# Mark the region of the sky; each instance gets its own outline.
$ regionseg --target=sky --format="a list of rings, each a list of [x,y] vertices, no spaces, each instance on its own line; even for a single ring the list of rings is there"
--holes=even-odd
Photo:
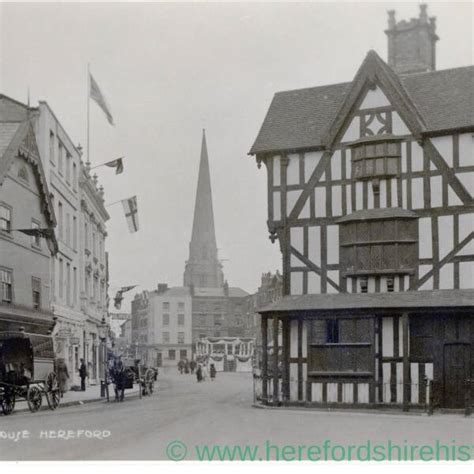
[[[229,286],[238,286],[251,293],[257,291],[262,273],[282,268],[279,247],[268,240],[265,168],[258,170],[254,159],[247,154],[257,134],[274,93],[278,91],[351,81],[369,49],[375,49],[384,60],[387,56],[386,40],[387,10],[395,8],[397,20],[418,16],[418,2],[378,2],[366,3],[120,3],[0,3],[0,92],[26,103],[29,88],[31,105],[46,99],[74,142],[86,145],[87,65],[107,98],[116,125],[111,127],[98,107],[91,102],[90,158],[93,166],[125,155],[125,173],[116,177],[110,168],[97,168],[99,179],[105,188],[106,204],[137,194],[140,220],[140,232],[129,234],[121,205],[111,205],[106,246],[109,253],[111,294],[121,285],[138,285],[136,291],[154,290],[159,282],[180,287],[185,263],[188,256],[199,162],[202,128],[206,129],[211,175],[217,242]],[[437,69],[471,65],[473,58],[473,8],[471,2],[428,2],[428,16],[437,16]],[[128,293],[122,310],[130,310]]]

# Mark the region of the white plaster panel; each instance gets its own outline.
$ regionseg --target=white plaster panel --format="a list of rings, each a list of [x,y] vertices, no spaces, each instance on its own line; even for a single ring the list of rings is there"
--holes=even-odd
[[[288,154],[287,177],[287,184],[289,185],[300,184],[299,173],[299,164],[300,160],[298,154]]]
[[[316,217],[326,217],[326,188],[324,187],[316,187],[315,190],[315,213]]]
[[[456,174],[457,178],[459,179],[471,196],[472,198],[474,195],[474,172],[466,172],[464,173],[460,173]]]
[[[474,134],[470,133],[465,134],[459,134],[459,166],[470,166],[474,165]]]
[[[432,258],[432,239],[431,218],[421,218],[418,220],[419,234],[419,258]]]
[[[313,226],[309,227],[308,234],[308,258],[315,264],[319,266],[321,265],[321,230],[319,226]]]
[[[301,194],[301,191],[297,190],[292,190],[294,191],[287,191],[287,215],[289,216],[294,207],[295,204],[297,200]]]
[[[317,151],[319,152],[311,152],[305,153],[304,162],[304,167],[305,181],[308,182],[314,170],[319,162],[321,158],[323,153],[322,151]]]
[[[281,165],[280,156],[276,155],[273,159],[273,185],[278,187],[281,183],[280,174],[281,176]]]
[[[453,166],[453,145],[452,136],[442,136],[440,137],[435,137],[431,138],[431,141],[444,160],[451,169]]]
[[[341,178],[341,152],[338,148],[338,150],[335,150],[332,156],[331,161],[332,168],[331,171],[332,180],[340,180]]]
[[[382,352],[384,357],[393,357],[394,353],[393,344],[394,344],[393,317],[384,317],[382,320]]]
[[[290,279],[291,287],[291,294],[294,295],[301,295],[303,292],[303,272],[293,271],[292,270]]]
[[[460,289],[470,289],[474,288],[474,262],[460,262],[459,266],[460,266],[459,272],[460,274]]]
[[[412,209],[419,209],[424,207],[424,194],[423,178],[416,178],[411,180],[412,200]]]
[[[308,275],[308,294],[320,294],[321,292],[321,279],[319,275],[314,272],[309,272]]]
[[[454,287],[454,265],[451,263],[447,263],[441,267],[440,272],[439,285],[440,289],[453,289]]]
[[[276,220],[280,220],[281,218],[281,203],[280,192],[273,192],[273,219]]]
[[[328,225],[327,228],[327,246],[328,244],[327,253],[327,264],[339,264],[339,225]]]
[[[368,90],[368,91],[360,106],[360,110],[372,108],[389,106],[391,105],[387,97],[379,87],[377,87],[373,90]]]
[[[342,215],[342,186],[336,185],[338,186],[332,186],[331,193],[332,191],[332,212],[333,216],[338,216]]]
[[[414,172],[418,172],[423,171],[424,167],[424,159],[423,148],[416,142],[411,142],[411,165],[412,169],[410,169]]]
[[[453,250],[453,216],[440,216],[438,220],[439,249],[439,255],[440,259],[444,258],[449,252]]]
[[[431,196],[431,207],[441,207],[442,205],[442,176],[436,176],[430,178]]]
[[[393,112],[392,115],[392,128],[393,134],[398,135],[408,135],[411,133],[410,132],[404,121],[402,120],[400,116],[397,112]]]
[[[341,141],[344,142],[350,142],[356,140],[360,138],[360,122],[359,117],[354,117],[345,132]]]

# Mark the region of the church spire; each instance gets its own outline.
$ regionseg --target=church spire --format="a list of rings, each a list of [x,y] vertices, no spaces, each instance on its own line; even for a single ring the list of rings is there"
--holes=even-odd
[[[199,171],[193,222],[192,234],[189,253],[189,259],[186,263],[184,275],[184,285],[198,287],[222,287],[224,278],[223,277],[222,266],[218,259],[215,233],[209,163],[205,131],[203,130]]]

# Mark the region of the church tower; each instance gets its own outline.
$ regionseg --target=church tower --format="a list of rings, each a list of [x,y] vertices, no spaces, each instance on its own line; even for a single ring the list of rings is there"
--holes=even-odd
[[[221,262],[218,259],[213,212],[210,173],[205,132],[203,129],[201,153],[193,223],[192,234],[189,250],[189,258],[186,262],[184,276],[184,286],[206,288],[221,288],[224,283],[224,279]]]

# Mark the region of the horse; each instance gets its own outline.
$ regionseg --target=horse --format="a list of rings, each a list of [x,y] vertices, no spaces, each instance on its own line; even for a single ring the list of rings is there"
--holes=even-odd
[[[116,359],[110,371],[110,375],[112,382],[114,386],[115,397],[115,401],[123,402],[124,398],[125,387],[127,386],[128,380],[128,376],[123,365],[123,363],[120,359]]]

